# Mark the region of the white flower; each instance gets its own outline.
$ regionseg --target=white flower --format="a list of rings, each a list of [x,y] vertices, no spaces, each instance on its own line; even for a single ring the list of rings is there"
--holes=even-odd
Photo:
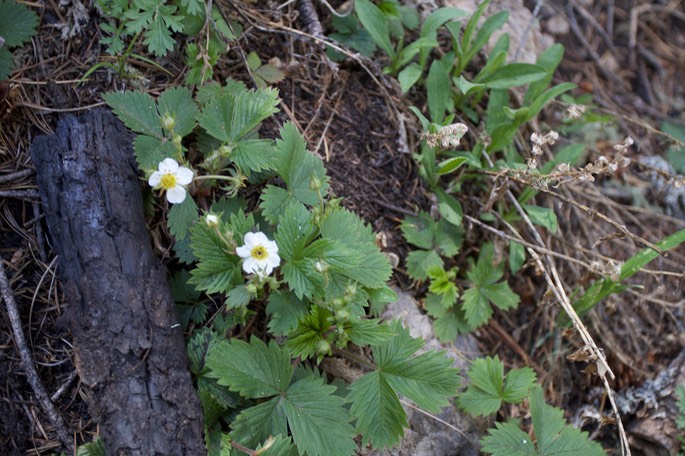
[[[173,204],[178,204],[183,202],[186,196],[185,186],[189,185],[192,181],[193,177],[193,171],[186,167],[182,167],[173,159],[167,158],[158,164],[158,171],[153,172],[148,181],[149,185],[154,188],[159,188],[166,191],[166,196],[168,201]]]
[[[271,274],[274,268],[280,264],[280,259],[276,242],[270,240],[261,232],[254,233],[250,232],[245,235],[244,240],[245,245],[237,248],[236,252],[240,257],[245,259],[243,263],[243,268],[246,273],[252,273],[256,274],[261,278]]]

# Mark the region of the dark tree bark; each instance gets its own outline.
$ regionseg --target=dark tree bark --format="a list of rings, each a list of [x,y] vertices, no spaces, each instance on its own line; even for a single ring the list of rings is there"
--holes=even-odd
[[[205,453],[201,407],[189,374],[186,349],[166,280],[166,270],[153,255],[144,220],[140,185],[131,145],[131,134],[109,111],[96,110],[79,117],[67,116],[59,122],[56,134],[37,137],[31,147],[48,227],[59,258],[59,272],[68,302],[77,370],[83,382],[91,391],[91,409],[100,426],[107,453],[113,455],[200,455]]]

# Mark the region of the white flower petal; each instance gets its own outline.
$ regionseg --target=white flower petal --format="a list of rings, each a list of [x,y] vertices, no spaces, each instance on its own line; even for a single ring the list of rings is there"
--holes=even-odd
[[[175,173],[179,167],[178,163],[173,159],[171,158],[167,158],[160,162],[159,165],[159,171],[163,173],[171,173],[175,174]]]
[[[184,167],[179,167],[176,172],[177,182],[181,185],[188,185],[192,182],[194,174],[193,171],[188,168]]]
[[[243,270],[247,273],[255,273],[258,268],[258,264],[257,260],[251,257],[247,257],[249,258],[246,258],[243,264]]]
[[[244,240],[245,246],[249,248],[250,250],[255,247],[255,246],[260,244],[260,238],[256,235],[259,233],[257,233],[250,232],[245,235]]]
[[[162,173],[158,171],[155,171],[149,178],[148,182],[151,187],[155,187],[159,185],[161,181]]]
[[[246,245],[239,247],[236,249],[236,253],[242,258],[250,258],[251,256],[251,248]]]
[[[186,196],[186,190],[181,186],[178,185],[166,191],[167,200],[173,204],[178,204],[183,202]]]

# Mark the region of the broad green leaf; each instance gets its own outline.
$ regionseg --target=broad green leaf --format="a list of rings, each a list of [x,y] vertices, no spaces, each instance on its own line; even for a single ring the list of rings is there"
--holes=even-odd
[[[419,65],[415,63],[412,63],[399,72],[398,77],[402,94],[406,94],[416,83],[420,78],[423,72],[423,68]]]
[[[187,235],[190,228],[198,218],[198,209],[192,197],[187,196],[181,204],[172,204],[168,216],[168,224],[170,232],[176,239],[184,239]]]
[[[392,58],[394,58],[395,52],[390,41],[390,34],[387,19],[381,10],[368,0],[355,0],[355,10],[360,21],[364,27],[369,33],[376,44]]]
[[[523,207],[530,219],[533,223],[548,229],[552,233],[556,233],[558,229],[558,223],[556,215],[552,209],[533,205],[524,205]]]
[[[439,46],[439,43],[434,39],[424,38],[420,38],[415,41],[411,43],[399,52],[399,61],[398,66],[401,67],[405,65],[411,61],[422,49],[431,49]]]
[[[123,121],[126,126],[135,132],[161,139],[163,138],[161,127],[161,119],[155,102],[151,96],[146,93],[135,91],[126,91],[124,92],[109,92],[103,95],[103,99],[112,108],[114,113]]]
[[[529,106],[528,115],[526,121],[531,119],[538,115],[544,106],[558,96],[576,87],[576,85],[572,83],[562,83],[544,91],[544,92],[534,99],[532,103]]]
[[[467,11],[454,7],[442,7],[432,12],[425,20],[421,29],[420,36],[425,38],[436,39],[437,37],[437,30],[447,22],[462,18],[468,15]]]
[[[242,171],[247,173],[260,171],[274,168],[274,163],[276,154],[273,141],[266,139],[247,139],[239,142],[233,150],[230,158]]]
[[[416,216],[407,216],[403,221],[400,228],[406,241],[411,244],[419,248],[427,250],[434,248],[434,240],[435,222],[427,212],[422,211]]]
[[[175,121],[174,130],[174,134],[185,136],[191,133],[196,124],[196,117],[198,113],[197,105],[192,98],[192,93],[186,88],[180,86],[175,88],[167,89],[158,99],[158,108],[160,116],[163,117],[167,115],[172,117]]]
[[[438,207],[440,213],[447,221],[456,226],[461,226],[463,215],[463,210],[459,201],[451,195],[440,188],[438,186],[433,190],[439,202]]]
[[[274,438],[269,438],[263,445],[259,445],[254,452],[260,456],[299,456],[299,453],[291,438],[281,435],[279,435]]]
[[[465,61],[470,62],[473,57],[479,52],[488,41],[491,35],[500,28],[502,27],[509,17],[509,11],[502,11],[487,18],[480,28],[478,30],[474,39],[465,54]]]
[[[273,341],[268,345],[253,336],[249,343],[236,339],[229,341],[221,341],[214,345],[207,358],[207,366],[211,369],[207,376],[217,379],[219,384],[228,386],[233,391],[239,392],[243,396],[249,398],[263,398],[284,393],[288,387],[292,373],[292,367],[290,363],[290,355],[288,351],[280,347]]]
[[[312,456],[348,456],[353,454],[356,448],[354,438],[356,434],[355,430],[349,423],[351,417],[349,412],[343,407],[344,399],[335,395],[336,387],[324,384],[322,379],[306,378],[296,382],[289,387],[283,399],[284,408],[293,438],[300,452]]]
[[[501,51],[497,53],[492,53],[489,57],[486,63],[473,80],[473,83],[480,84],[490,76],[497,70],[501,68],[506,63],[507,51]]]
[[[449,75],[442,64],[436,60],[431,65],[426,79],[427,99],[431,120],[435,123],[442,123],[447,107],[448,98],[451,97],[451,88]]]
[[[513,241],[511,241],[509,245],[509,259],[508,259],[510,271],[513,275],[514,274],[519,271],[523,265],[525,261],[526,255],[525,247],[521,244]]]
[[[441,175],[445,175],[453,172],[459,168],[469,160],[465,157],[454,157],[441,161],[438,165],[437,173]]]
[[[505,402],[512,403],[519,403],[525,398],[536,381],[536,375],[532,368],[524,367],[510,370],[507,375],[502,397]]]
[[[467,95],[471,94],[475,90],[483,89],[485,87],[481,84],[473,83],[467,80],[461,75],[457,76],[459,77],[453,78],[453,82],[455,85],[463,95]]]
[[[492,89],[508,89],[533,82],[542,79],[546,74],[545,68],[538,65],[527,64],[523,63],[513,63],[504,66],[496,70],[488,76],[480,80],[474,81]]]
[[[550,83],[557,67],[563,58],[564,52],[564,48],[562,44],[555,43],[540,54],[536,61],[536,65],[540,65],[546,69],[547,75],[542,79],[531,84],[526,92],[523,103],[524,106],[530,105],[540,94],[546,90]]]
[[[134,150],[137,162],[140,169],[148,171],[156,171],[160,162],[167,158],[177,158],[177,150],[171,141],[161,140],[151,136],[141,135],[137,135],[134,140]]]

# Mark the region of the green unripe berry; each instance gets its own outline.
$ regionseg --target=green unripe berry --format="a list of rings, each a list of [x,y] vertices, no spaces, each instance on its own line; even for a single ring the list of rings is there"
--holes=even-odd
[[[324,353],[330,353],[331,349],[331,345],[327,340],[323,339],[319,341],[318,341],[316,345],[316,349],[317,353],[323,354]]]
[[[175,126],[175,119],[171,116],[167,114],[167,115],[163,116],[161,120],[161,124],[164,129],[168,131],[173,131],[173,130]]]

